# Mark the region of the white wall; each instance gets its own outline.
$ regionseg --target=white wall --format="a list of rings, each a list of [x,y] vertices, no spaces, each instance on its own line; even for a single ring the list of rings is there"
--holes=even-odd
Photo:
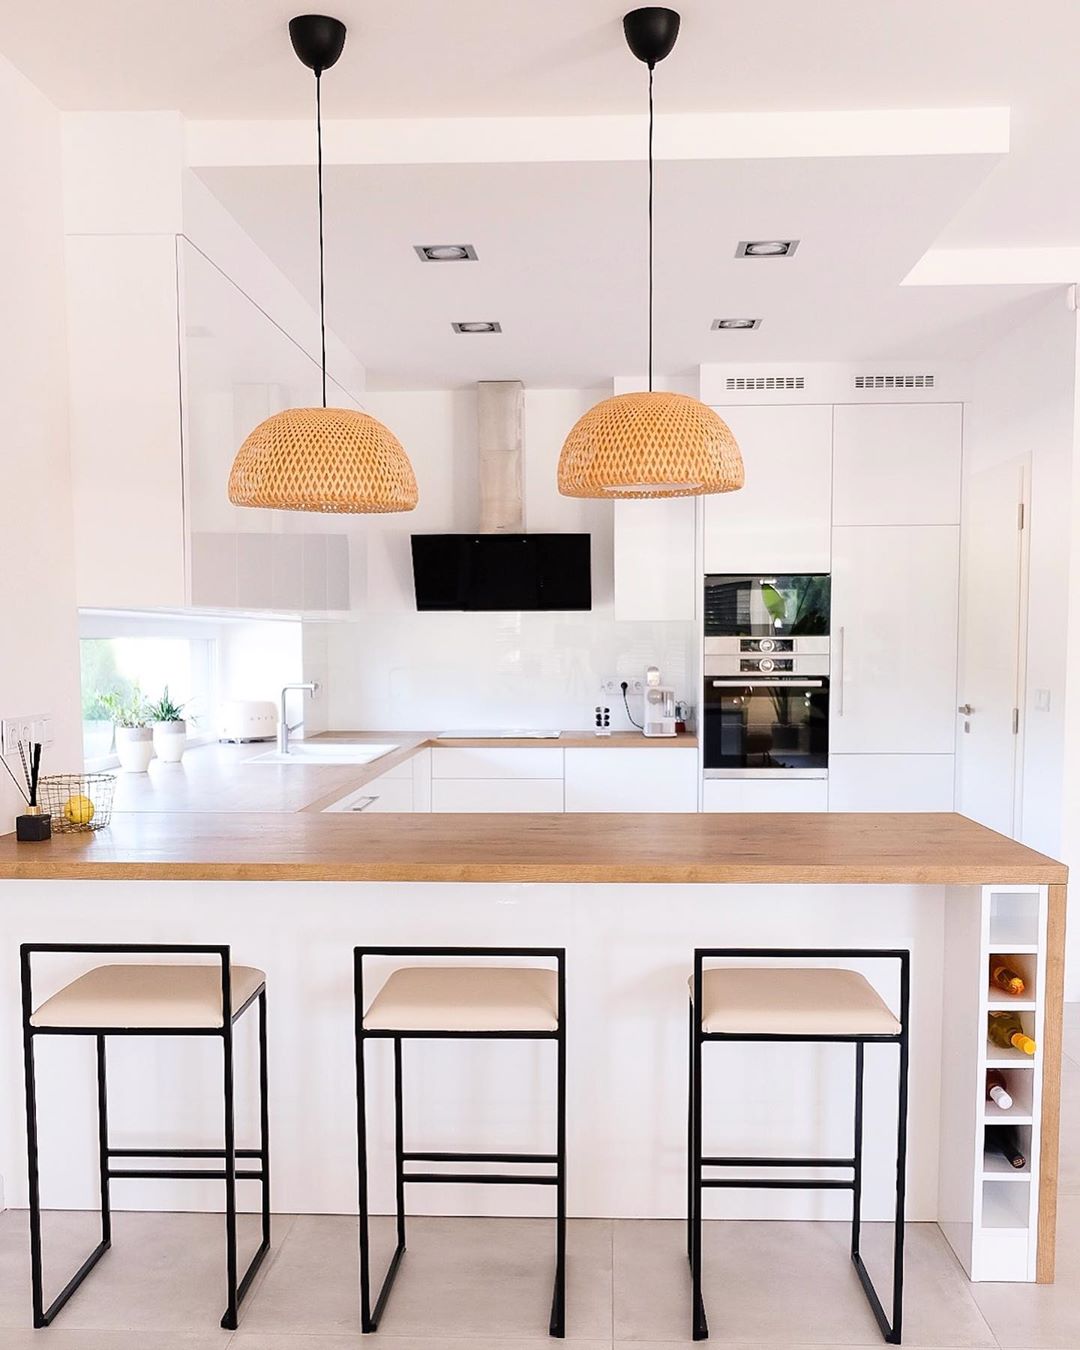
[[[44,713],[51,717],[53,740],[42,767],[47,771],[78,771],[82,763],[70,464],[69,459],[60,129],[58,112],[4,58],[0,56],[0,175],[4,199],[0,217],[0,256],[4,261],[2,320],[0,324],[0,400],[5,411],[1,458],[4,508],[0,540],[0,716]],[[0,832],[9,831],[19,800],[5,774],[0,782]]]
[[[1066,739],[1066,715],[1070,687],[1080,682],[1080,648],[1070,614],[1080,603],[1080,591],[1068,585],[1075,540],[1080,540],[1072,515],[1071,495],[1076,424],[1077,319],[1060,290],[1052,293],[1034,316],[977,357],[971,368],[971,398],[965,414],[965,476],[1028,453],[1032,458],[1027,652],[1024,721],[1023,783],[1019,817],[1019,839],[1040,851],[1080,864],[1080,836],[1063,795],[1068,762],[1075,759]],[[1072,924],[1069,985],[1071,998],[1080,997],[1080,925]],[[1035,707],[1035,690],[1050,691],[1049,710]],[[1070,735],[1080,748],[1080,721],[1074,719]],[[1077,649],[1068,661],[1069,629]]]
[[[592,536],[593,611],[580,613],[419,614],[415,610],[410,549],[411,533],[473,529],[479,518],[476,437],[476,398],[474,390],[368,393],[365,405],[395,432],[411,457],[420,485],[420,503],[412,514],[365,518],[351,524],[355,620],[326,629],[331,683],[328,713],[333,727],[408,728],[586,727],[599,697],[599,681],[606,676],[640,678],[646,665],[657,664],[681,696],[692,697],[697,675],[692,623],[619,623],[613,618],[612,504],[559,496],[555,470],[564,437],[578,417],[609,390],[527,390],[525,396],[525,516],[528,531],[587,532]],[[613,707],[613,726],[629,725]]]

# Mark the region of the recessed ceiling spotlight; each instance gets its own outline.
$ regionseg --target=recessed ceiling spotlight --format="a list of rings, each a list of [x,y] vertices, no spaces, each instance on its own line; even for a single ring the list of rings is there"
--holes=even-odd
[[[736,258],[747,257],[789,257],[794,254],[798,246],[799,240],[779,240],[739,241],[735,254]]]
[[[452,328],[455,333],[462,334],[502,333],[501,323],[494,321],[466,321],[464,322],[452,322]]]
[[[460,244],[435,244],[431,245],[414,245],[415,251],[422,261],[442,262],[455,261],[478,260],[476,249],[472,245]]]
[[[711,326],[713,330],[750,330],[757,329],[761,323],[761,318],[722,318],[714,320]]]

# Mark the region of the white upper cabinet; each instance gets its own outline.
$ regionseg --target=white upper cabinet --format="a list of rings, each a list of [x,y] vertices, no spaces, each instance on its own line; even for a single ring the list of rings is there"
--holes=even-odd
[[[830,568],[830,527],[832,432],[833,408],[829,405],[799,406],[721,406],[715,410],[729,425],[742,451],[746,480],[744,488],[734,493],[707,496],[704,500],[704,568],[707,573],[742,573],[762,571],[776,573],[828,572]]]
[[[962,404],[844,404],[835,407],[833,454],[833,525],[959,524],[961,491]]]
[[[848,526],[833,531],[830,751],[836,754],[952,754],[954,749],[959,548],[959,528],[954,526]]]
[[[694,618],[699,580],[695,563],[695,498],[673,498],[667,499],[616,501],[614,505],[614,617],[618,620],[690,620]]]

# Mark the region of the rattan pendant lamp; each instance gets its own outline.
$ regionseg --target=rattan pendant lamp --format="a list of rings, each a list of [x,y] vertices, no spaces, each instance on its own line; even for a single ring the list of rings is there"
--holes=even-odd
[[[571,430],[562,449],[558,467],[558,488],[562,495],[591,498],[667,498],[733,491],[744,486],[742,457],[732,432],[712,409],[691,396],[653,390],[653,76],[655,65],[670,53],[679,33],[680,15],[664,7],[646,7],[627,12],[622,23],[630,52],[649,67],[648,195],[648,392],[622,394],[602,401],[587,412]]]
[[[337,19],[319,15],[305,15],[290,20],[289,33],[297,57],[316,74],[316,106],[322,407],[292,408],[272,415],[251,432],[236,455],[229,478],[228,497],[235,506],[334,513],[375,513],[413,510],[419,498],[413,468],[400,442],[383,424],[363,412],[327,406],[321,98],[321,75],[338,61],[345,42],[346,26]]]

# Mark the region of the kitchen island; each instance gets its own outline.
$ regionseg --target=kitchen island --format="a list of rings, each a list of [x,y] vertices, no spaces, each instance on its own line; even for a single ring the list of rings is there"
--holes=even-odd
[[[101,833],[59,836],[43,846],[0,839],[0,931],[6,956],[0,976],[0,1066],[6,1088],[0,1123],[0,1165],[9,1205],[24,1204],[17,948],[19,941],[230,942],[236,959],[268,971],[275,1209],[292,1212],[348,1212],[354,1205],[350,949],[355,944],[566,946],[570,1213],[623,1217],[678,1215],[685,1200],[686,979],[694,946],[910,947],[912,954],[912,1065],[908,1218],[938,1222],[973,1279],[1053,1280],[1066,871],[1063,865],[956,815],[335,815],[296,813],[122,813]],[[852,1116],[850,1046],[717,1046],[707,1059],[707,1119],[723,1123],[728,1151],[825,1155],[846,1145]],[[536,1149],[552,1129],[544,1045],[502,1045],[410,1045],[406,1060],[407,1129],[424,1147]],[[204,1047],[168,1043],[157,1051],[117,1042],[110,1092],[117,1135],[182,1145],[213,1140],[221,1125],[193,1083],[210,1071]],[[40,1076],[47,1205],[93,1207],[96,1150],[92,1120],[92,1066],[86,1046],[54,1044]],[[1015,1059],[986,1045],[989,953],[1013,954],[1030,974],[1023,1016],[1040,1046],[1034,1060]],[[894,1062],[885,1048],[867,1058],[865,1214],[871,1219],[888,1216],[893,1159],[881,1155],[894,1107]],[[1029,1164],[1025,1173],[1001,1177],[983,1151],[985,1070],[1002,1058],[1016,1089]],[[710,1216],[843,1218],[847,1201],[833,1192],[727,1192],[710,1199]],[[461,1212],[544,1213],[544,1197],[442,1186],[415,1206]],[[221,1201],[211,1186],[129,1182],[117,1206],[211,1208]],[[391,1209],[392,1120],[383,1109],[374,1128],[375,1205]],[[87,962],[63,958],[42,975],[42,995]],[[372,1072],[372,1101],[389,1104],[389,1057]],[[860,967],[895,1004],[895,991],[868,962]],[[246,1076],[239,1120],[250,1122],[252,1076]]]

